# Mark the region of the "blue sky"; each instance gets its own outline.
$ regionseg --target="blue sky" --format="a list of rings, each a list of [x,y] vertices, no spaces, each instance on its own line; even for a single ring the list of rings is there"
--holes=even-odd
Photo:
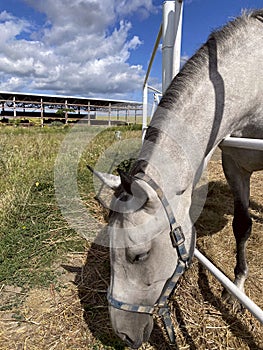
[[[79,96],[141,100],[141,89],[148,63],[161,22],[163,1],[158,0],[6,0],[0,1],[0,91],[13,91],[72,95]],[[210,32],[240,14],[242,9],[263,8],[263,0],[184,0],[182,55],[189,58],[206,40]],[[151,74],[151,83],[160,88],[161,84],[161,49],[156,57]]]

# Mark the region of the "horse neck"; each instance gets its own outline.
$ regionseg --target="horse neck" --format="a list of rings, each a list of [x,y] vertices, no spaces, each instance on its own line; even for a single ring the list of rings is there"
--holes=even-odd
[[[183,71],[174,80],[165,94],[153,117],[139,158],[146,160],[147,167],[145,171],[169,191],[176,192],[184,191],[188,185],[194,184],[200,176],[215,148],[226,136],[244,127],[251,120],[247,116],[256,115],[255,111],[262,103],[262,80],[258,74],[263,68],[263,46],[261,38],[262,25],[260,22],[260,27],[251,28],[251,33],[247,33],[250,27],[238,34],[238,38],[232,38],[233,45],[231,50],[222,45],[217,47],[216,39],[211,38],[202,50],[207,51],[199,57],[199,67],[194,70],[193,64],[189,63],[185,70],[193,70],[192,74],[188,74]],[[251,50],[253,46],[253,59],[251,59]],[[227,43],[230,48],[232,43]]]

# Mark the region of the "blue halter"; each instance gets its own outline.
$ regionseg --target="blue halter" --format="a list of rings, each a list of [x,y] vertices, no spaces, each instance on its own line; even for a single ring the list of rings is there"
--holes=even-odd
[[[193,256],[195,245],[195,234],[192,240],[189,253],[187,253],[184,242],[185,242],[185,238],[181,228],[177,223],[169,203],[162,190],[149,176],[143,173],[137,173],[135,178],[143,180],[151,186],[155,190],[166,212],[170,226],[170,237],[173,247],[177,250],[178,258],[177,265],[173,274],[167,281],[158,300],[155,305],[151,306],[131,304],[120,301],[114,298],[113,297],[108,290],[107,298],[110,305],[121,310],[131,312],[144,313],[152,315],[155,312],[162,317],[165,327],[171,343],[175,343],[175,334],[172,322],[168,303],[170,297],[174,291],[179,278],[189,266]]]

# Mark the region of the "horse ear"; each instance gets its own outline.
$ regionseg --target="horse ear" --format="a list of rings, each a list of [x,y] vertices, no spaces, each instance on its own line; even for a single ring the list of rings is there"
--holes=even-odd
[[[119,169],[117,169],[118,172],[120,176],[121,182],[121,184],[123,188],[128,194],[132,194],[131,187],[133,180],[134,180],[132,176],[126,173]]]
[[[87,167],[96,177],[100,179],[101,182],[109,187],[114,190],[116,190],[121,184],[121,180],[120,176],[116,176],[112,174],[104,173],[96,171],[91,167],[88,164]]]

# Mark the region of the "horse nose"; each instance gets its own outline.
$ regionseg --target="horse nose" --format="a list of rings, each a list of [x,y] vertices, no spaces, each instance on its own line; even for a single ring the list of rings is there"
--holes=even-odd
[[[123,342],[124,341],[130,348],[134,349],[138,349],[142,344],[142,341],[140,340],[134,340],[130,338],[127,334],[121,333],[117,333],[117,334]]]
[[[123,332],[117,331],[116,333],[129,347],[133,349],[137,349],[141,346],[143,342],[147,342],[149,338],[153,327],[153,322],[151,318],[150,321],[147,325],[146,324],[142,332],[137,332],[133,334],[130,333],[132,332],[126,331],[121,331]]]
[[[143,342],[147,342],[150,337],[153,327],[153,319],[152,315],[148,314],[132,312],[128,311],[120,310],[110,306],[110,310],[111,322],[116,335],[120,337],[130,348],[135,349],[139,348]]]

